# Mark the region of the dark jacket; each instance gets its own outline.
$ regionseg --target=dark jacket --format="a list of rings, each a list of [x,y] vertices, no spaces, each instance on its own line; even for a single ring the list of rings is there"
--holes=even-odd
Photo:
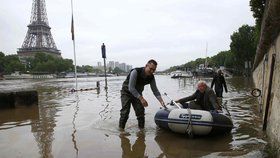
[[[195,100],[195,102],[198,106],[199,104],[202,110],[204,110],[210,111],[211,110],[218,110],[219,108],[218,104],[217,103],[217,98],[213,90],[207,86],[207,87],[204,93],[202,93],[198,90],[196,90],[196,91],[193,95],[183,98],[177,101],[182,104],[189,101]]]
[[[215,75],[213,79],[211,85],[211,87],[212,89],[215,84],[215,91],[218,97],[222,97],[223,88],[223,86],[225,90],[227,93],[227,87],[224,76],[222,74],[219,74]]]
[[[144,67],[140,67],[142,68],[135,68],[136,72],[137,70],[137,78],[135,88],[138,92],[139,94],[140,92],[141,96],[144,89],[144,86],[151,83],[151,82],[154,78],[154,75],[149,76],[145,76],[144,73]],[[122,88],[123,91],[127,93],[132,95],[129,90],[128,86],[131,72],[135,69],[133,69],[132,69],[126,79],[123,83]]]

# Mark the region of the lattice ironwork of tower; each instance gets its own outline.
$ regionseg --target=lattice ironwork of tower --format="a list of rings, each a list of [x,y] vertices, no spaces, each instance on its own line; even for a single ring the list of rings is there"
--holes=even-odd
[[[61,55],[60,50],[58,50],[55,43],[51,33],[51,27],[49,26],[46,9],[45,2],[45,0],[33,0],[32,9],[32,13],[30,21],[30,24],[26,27],[28,27],[28,30],[25,38],[21,48],[19,48],[17,52],[19,56],[19,58],[24,60],[24,58],[33,57],[37,53],[41,52],[42,53],[49,54],[56,57],[61,58]]]

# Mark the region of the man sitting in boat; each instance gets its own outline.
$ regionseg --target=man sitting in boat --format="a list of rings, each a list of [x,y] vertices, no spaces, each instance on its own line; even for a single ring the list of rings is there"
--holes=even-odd
[[[197,89],[193,95],[183,98],[180,99],[176,101],[174,101],[183,105],[183,108],[187,108],[203,110],[210,111],[214,110],[220,112],[221,112],[220,109],[221,109],[217,102],[217,98],[215,92],[209,87],[207,85],[205,81],[199,81],[197,85]],[[193,101],[189,103],[185,103],[189,101]],[[195,100],[194,102],[193,100]]]

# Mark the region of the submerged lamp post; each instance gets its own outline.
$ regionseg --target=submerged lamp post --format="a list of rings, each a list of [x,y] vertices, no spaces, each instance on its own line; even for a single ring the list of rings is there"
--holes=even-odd
[[[102,55],[103,61],[104,59],[104,66],[105,80],[105,89],[109,88],[107,86],[107,81],[106,68],[106,48],[104,44],[104,42],[101,47]]]

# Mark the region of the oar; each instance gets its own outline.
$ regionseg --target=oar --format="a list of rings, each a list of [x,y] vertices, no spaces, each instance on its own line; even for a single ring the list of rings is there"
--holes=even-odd
[[[172,99],[166,94],[168,93],[164,93],[164,95],[168,97],[174,105],[176,105],[180,110],[181,108],[181,106],[179,105]]]

